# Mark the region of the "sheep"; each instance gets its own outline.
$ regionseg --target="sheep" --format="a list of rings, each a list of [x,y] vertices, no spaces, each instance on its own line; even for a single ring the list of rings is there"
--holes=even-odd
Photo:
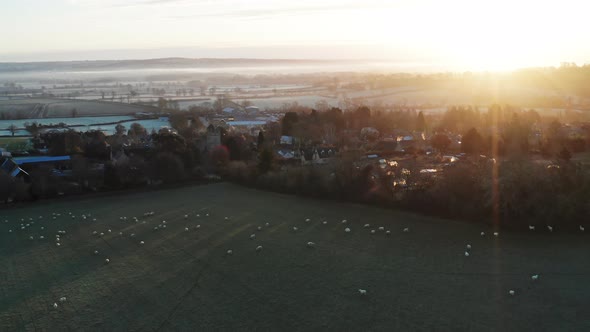
[[[256,238],[256,235],[255,234],[251,234],[250,236],[250,240],[251,238],[252,240]]]
[[[315,246],[315,243],[310,241],[311,242],[307,242],[307,247],[311,247],[310,248]]]
[[[360,295],[365,296],[367,295],[367,290],[362,289],[358,289],[358,290],[360,294]]]
[[[296,231],[295,232],[299,229],[296,227],[291,228],[294,230],[292,231]]]
[[[39,228],[42,230],[44,230],[44,227]]]
[[[157,231],[159,228],[158,226],[155,226],[153,229]]]
[[[29,239],[32,240],[35,238],[32,236],[30,236]]]
[[[270,223],[266,222],[268,223],[265,223],[265,226],[268,227],[270,226]]]
[[[141,242],[138,244],[143,245],[146,243],[144,241],[139,241]]]
[[[42,240],[44,239],[44,236],[42,236],[38,237]]]
[[[471,249],[471,245],[469,244],[467,244],[466,247],[466,249],[470,250]]]
[[[66,302],[67,298],[66,297],[62,297],[58,300],[63,303],[64,302]]]
[[[105,263],[107,264],[110,263],[110,259],[106,258],[108,259],[105,259]]]
[[[131,237],[135,237],[135,233],[131,233],[130,236]]]
[[[498,232],[494,232],[493,234],[496,238],[497,236],[498,238],[499,234]]]
[[[345,228],[345,232],[348,233],[352,232],[351,231],[351,229],[349,228]]]
[[[379,227],[378,230],[380,231],[384,231],[384,227]]]
[[[375,234],[376,231],[373,229],[372,231],[371,229],[371,234]]]
[[[515,295],[515,291],[513,290],[509,290],[509,295],[514,296]]]
[[[164,223],[164,225],[162,225],[162,228],[166,228],[167,227]]]
[[[187,227],[185,227],[185,231],[189,231],[189,228]]]
[[[229,249],[231,250],[227,250],[226,254],[227,252],[227,255],[232,255],[233,254],[233,250]]]
[[[485,236],[485,232],[481,232],[480,235],[481,236]]]
[[[549,225],[547,225],[548,230],[551,232],[553,232],[553,227]]]
[[[308,218],[304,220],[306,221],[304,222],[309,222],[312,220]]]
[[[346,224],[347,222],[347,220],[345,219],[341,221],[342,224]]]
[[[409,228],[405,228],[404,227],[403,232],[407,232],[405,233],[409,232]]]
[[[53,306],[54,309],[57,309],[58,308],[58,304],[56,303],[54,303]]]
[[[580,231],[584,232],[585,231],[585,227],[581,225],[579,227]]]
[[[166,224],[167,223],[164,219],[162,222],[162,224]]]
[[[229,220],[229,217],[225,216],[227,217],[224,217],[224,220]]]
[[[469,257],[470,256],[469,252],[465,251],[464,254],[465,257]]]
[[[196,217],[200,217],[200,214],[197,214]]]
[[[9,233],[12,233],[12,229],[9,229]]]
[[[207,217],[209,217],[209,213],[208,213],[204,215]]]
[[[391,233],[388,229],[386,232],[387,235],[390,235]]]
[[[256,247],[256,252],[258,252],[262,251],[263,247],[260,245]]]
[[[535,226],[531,225],[528,226],[529,230],[534,231],[535,230]]]
[[[60,247],[58,246],[62,245],[58,242],[56,244],[56,246]]]
[[[201,226],[200,225],[196,225],[196,227],[198,230]]]
[[[98,249],[97,251],[96,249],[94,252],[94,255],[98,255],[99,253]]]
[[[539,276],[540,275],[533,275],[532,274],[531,279],[534,281],[538,280]]]
[[[189,216],[185,214],[184,217],[186,219],[188,219]]]
[[[364,224],[363,228],[364,227],[365,228],[369,228],[370,226],[370,224]]]
[[[262,229],[261,225],[260,227],[259,225],[257,228],[258,231],[261,231]]]
[[[102,231],[99,235],[101,236],[99,237],[103,237],[104,235],[104,234]]]
[[[119,236],[123,236],[125,234],[123,232],[119,232]]]
[[[327,225],[328,222],[327,221],[323,221],[322,223],[323,225]]]
[[[108,233],[111,233],[112,232],[111,229],[108,229]]]

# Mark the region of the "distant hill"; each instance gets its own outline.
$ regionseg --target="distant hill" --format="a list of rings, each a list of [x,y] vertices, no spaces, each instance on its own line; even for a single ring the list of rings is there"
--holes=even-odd
[[[291,65],[313,65],[342,62],[342,60],[308,60],[286,59],[262,59],[228,58],[224,59],[214,58],[201,58],[197,59],[187,58],[163,58],[159,59],[131,60],[107,60],[85,61],[43,62],[0,62],[0,72],[54,71],[75,71],[98,70],[145,69],[166,67],[167,68],[209,68],[235,66],[235,67],[248,66]]]

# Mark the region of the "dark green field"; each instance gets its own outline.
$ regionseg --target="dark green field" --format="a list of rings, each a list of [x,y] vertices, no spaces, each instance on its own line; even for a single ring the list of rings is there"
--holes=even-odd
[[[522,330],[545,331],[590,331],[590,234],[528,233],[501,233],[496,238],[489,227],[429,218],[382,209],[324,201],[317,201],[247,189],[228,184],[215,184],[179,189],[39,203],[23,208],[0,210],[0,331],[161,331],[260,330],[401,331],[414,330],[437,331],[501,331]],[[55,237],[58,230],[66,230],[57,247]],[[469,258],[464,255],[467,243],[472,246]],[[146,211],[155,211],[155,216],[143,217]],[[540,275],[537,281],[530,280],[533,274]],[[312,249],[306,245],[309,241],[316,243]],[[378,231],[379,225],[392,232]],[[22,231],[20,223],[31,225]],[[367,295],[361,295],[358,289],[366,289]],[[80,215],[93,214],[84,221]],[[62,214],[54,220],[51,213]]]

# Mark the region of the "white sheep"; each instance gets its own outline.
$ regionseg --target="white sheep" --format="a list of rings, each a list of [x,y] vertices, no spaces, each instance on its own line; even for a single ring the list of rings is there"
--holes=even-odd
[[[40,239],[44,239],[44,236],[40,236]]]
[[[32,240],[35,238],[32,236],[30,236],[29,239]]]
[[[515,295],[515,291],[513,290],[509,290],[509,295],[514,296]]]
[[[227,250],[227,255],[232,255],[233,254],[233,250]]]
[[[548,230],[551,232],[553,232],[553,227],[549,225],[547,225]]]
[[[62,245],[58,242],[56,244],[56,246],[60,247],[58,246]]]
[[[364,227],[365,228],[369,228],[370,226],[370,224],[364,224],[363,228]]]
[[[162,224],[166,224],[167,223],[164,219],[162,222]]]
[[[196,227],[198,230],[201,226],[200,225],[196,225]]]
[[[310,247],[314,247],[315,245],[315,243],[310,241],[311,242],[307,242],[307,246]]]
[[[493,234],[496,238],[497,236],[498,238],[499,234],[498,232],[494,232]]]
[[[209,216],[208,212],[207,214],[205,214],[206,217],[210,217]]]
[[[186,219],[188,219],[189,216],[185,214],[184,217]]]
[[[104,233],[102,232],[99,234],[102,238],[104,235]]]
[[[481,232],[480,235],[481,236],[485,236],[485,232]]]
[[[256,237],[256,235],[255,234],[251,234],[250,237],[250,239],[255,239]]]
[[[379,227],[378,230],[380,231],[384,231],[384,227]]]
[[[375,234],[376,231],[374,229],[370,231],[372,233],[370,234]]]
[[[263,247],[261,246],[257,246],[256,249],[257,253],[258,252],[262,251]]]
[[[351,229],[349,228],[345,228],[345,232],[348,233],[352,232],[351,231]]]
[[[322,223],[323,225],[327,225],[328,222],[327,221],[323,221]]]
[[[163,226],[162,224],[162,228],[166,228],[168,226],[164,224]]]
[[[534,231],[535,230],[535,226],[531,225],[528,226],[529,230]]]
[[[292,231],[296,231],[295,232],[299,229],[296,227],[291,228],[294,230]]]
[[[189,228],[187,227],[185,227],[185,231],[189,231]]]
[[[140,241],[140,245],[144,245],[146,243],[144,241]]]
[[[98,249],[97,251],[96,249],[94,252],[95,255],[98,255],[99,253]]]
[[[366,296],[367,294],[367,290],[362,289],[358,289],[358,290],[360,294],[361,295]]]
[[[265,226],[268,227],[270,226],[270,223],[266,222],[268,223],[265,223]]]
[[[465,251],[464,253],[465,257],[469,257],[470,256],[469,252]]]
[[[579,227],[580,231],[584,232],[585,231],[585,227],[581,225]]]
[[[54,303],[53,306],[54,309],[57,309],[58,308],[58,304],[56,303]]]
[[[308,218],[304,220],[306,221],[304,222],[308,222],[312,221]]]
[[[64,301],[65,303],[67,299],[66,298],[66,297],[62,297],[58,300],[63,303]]]
[[[341,222],[342,224],[346,224],[347,222],[346,218],[345,220],[342,220]]]
[[[540,275],[533,275],[532,274],[531,279],[534,281],[538,280],[539,276]]]
[[[258,231],[261,231],[262,229],[261,225],[260,227],[259,225],[257,228]]]
[[[135,237],[135,233],[131,233],[130,236],[131,237]]]
[[[390,235],[391,233],[388,229],[386,232],[387,235]]]
[[[470,250],[472,248],[470,244],[467,244],[466,247],[466,249]]]
[[[111,229],[108,229],[108,233],[111,233],[112,232]]]
[[[108,259],[105,259],[105,263],[107,264],[110,263],[110,259],[106,258]]]
[[[225,216],[227,217],[224,217],[224,220],[229,220],[229,217]]]
[[[405,228],[404,227],[403,232],[407,232],[405,233],[409,232],[409,228]]]

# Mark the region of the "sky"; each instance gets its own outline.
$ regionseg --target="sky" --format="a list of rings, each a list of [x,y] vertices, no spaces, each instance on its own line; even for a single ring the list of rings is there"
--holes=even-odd
[[[236,0],[30,0],[2,1],[0,5],[0,29],[4,37],[0,46],[0,62],[153,58],[162,57],[279,58],[316,59],[367,59],[418,64],[437,64],[454,68],[491,70],[521,67],[558,65],[563,61],[590,64],[590,26],[585,23],[588,10],[584,0],[537,1],[519,0],[498,0],[490,1],[468,0]]]

